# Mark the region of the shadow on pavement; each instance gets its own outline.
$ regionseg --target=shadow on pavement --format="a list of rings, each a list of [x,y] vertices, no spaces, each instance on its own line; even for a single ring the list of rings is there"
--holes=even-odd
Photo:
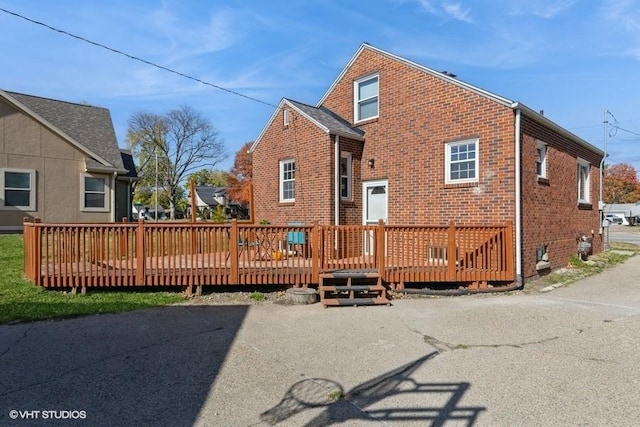
[[[319,415],[304,425],[309,426],[327,426],[346,422],[350,420],[361,419],[394,422],[429,422],[433,426],[440,426],[453,420],[458,425],[473,426],[480,412],[487,408],[481,407],[470,407],[458,406],[461,399],[470,386],[468,382],[452,383],[421,383],[412,378],[412,374],[428,360],[437,356],[439,352],[433,352],[425,356],[381,375],[357,386],[345,394],[340,383],[325,379],[306,379],[291,386],[281,401],[276,406],[261,414],[262,421],[271,425],[275,425],[309,409],[321,407],[326,407]],[[393,399],[408,394],[416,395],[411,401],[418,402],[422,400],[430,402],[436,400],[445,401],[441,406],[423,405],[394,407]]]
[[[135,312],[20,324],[0,327],[0,425],[43,425],[43,411],[59,411],[47,414],[50,418],[85,414],[85,418],[70,420],[94,426],[132,425],[185,426],[194,424],[249,308],[248,306],[171,306]]]

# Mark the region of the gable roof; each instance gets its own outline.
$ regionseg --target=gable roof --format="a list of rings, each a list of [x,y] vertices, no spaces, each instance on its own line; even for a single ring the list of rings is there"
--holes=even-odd
[[[430,75],[471,91],[505,106],[511,106],[513,101],[459,80],[445,73],[438,71],[432,69],[391,53],[375,47],[367,43],[363,43],[356,52],[332,84],[325,93],[317,104],[318,107],[323,104],[326,99],[360,55],[366,50],[369,50],[397,61]]]
[[[265,132],[270,126],[277,116],[279,111],[287,107],[296,111],[328,135],[336,135],[360,141],[364,141],[364,132],[357,128],[352,127],[350,123],[325,107],[316,107],[289,99],[283,98],[256,140],[249,149],[249,152],[253,152],[258,145]]]
[[[115,172],[125,174],[129,172],[124,166],[121,153],[117,141],[109,109],[99,107],[56,100],[0,90],[0,97],[31,117],[74,146],[86,155],[85,164],[87,170]]]
[[[210,206],[214,206],[221,205],[214,199],[217,195],[226,193],[226,189],[222,187],[202,186],[195,186],[195,191],[198,198],[203,202]]]
[[[375,47],[367,43],[363,43],[320,100],[316,106],[321,106],[363,51],[368,50],[405,64],[411,67],[442,80],[475,93],[506,107],[520,111],[526,116],[543,125],[552,129],[582,146],[602,156],[604,152],[546,117],[523,104],[519,102],[505,98],[501,96],[464,82],[446,73],[434,70],[404,58]]]

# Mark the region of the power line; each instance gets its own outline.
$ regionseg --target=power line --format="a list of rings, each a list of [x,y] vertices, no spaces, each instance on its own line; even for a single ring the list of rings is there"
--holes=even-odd
[[[110,47],[100,43],[93,41],[47,24],[10,11],[0,7],[0,11],[27,21],[34,24],[39,25],[51,30],[71,37],[98,47],[143,63],[194,81],[232,94],[256,102],[269,106],[278,108],[277,106],[268,102],[241,93],[200,79],[158,64]]]

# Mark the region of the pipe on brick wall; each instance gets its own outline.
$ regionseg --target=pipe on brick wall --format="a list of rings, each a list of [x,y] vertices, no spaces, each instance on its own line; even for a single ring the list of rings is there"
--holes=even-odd
[[[515,113],[515,240],[515,256],[516,258],[515,263],[516,281],[520,286],[524,286],[522,270],[522,225],[521,216],[522,212],[521,187],[521,112],[520,108],[516,108]]]
[[[334,189],[335,187],[334,196],[334,223],[336,226],[340,224],[339,220],[340,204],[340,151],[339,136],[334,134],[335,147],[334,160]]]

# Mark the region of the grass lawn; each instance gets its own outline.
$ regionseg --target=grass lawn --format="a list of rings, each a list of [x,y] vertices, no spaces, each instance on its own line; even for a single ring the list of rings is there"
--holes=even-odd
[[[73,295],[68,292],[52,291],[37,287],[26,279],[23,272],[23,240],[22,235],[0,235],[0,324],[77,316],[104,313],[111,313],[136,310],[149,307],[171,304],[181,301],[185,298],[177,293],[123,290],[104,290],[94,291],[88,290],[86,295]]]

